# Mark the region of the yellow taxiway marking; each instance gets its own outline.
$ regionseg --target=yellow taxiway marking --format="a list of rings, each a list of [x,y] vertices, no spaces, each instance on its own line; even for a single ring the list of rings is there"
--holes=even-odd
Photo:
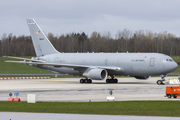
[[[0,82],[15,82],[13,81],[1,81],[0,79]]]

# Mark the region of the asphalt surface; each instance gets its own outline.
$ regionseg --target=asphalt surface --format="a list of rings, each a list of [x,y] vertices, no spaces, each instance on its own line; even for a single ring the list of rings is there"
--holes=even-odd
[[[0,120],[179,120],[180,118],[176,117],[158,117],[142,116],[129,116],[107,115],[89,115],[73,114],[58,114],[42,113],[24,113],[8,112],[0,112]]]
[[[118,84],[106,84],[105,81],[95,81],[91,84],[80,84],[78,78],[62,78],[44,79],[40,79],[8,80],[0,80],[0,101],[7,101],[10,92],[13,93],[19,92],[19,98],[23,101],[27,101],[27,94],[37,94],[37,101],[65,101],[78,102],[80,101],[85,102],[89,102],[89,100],[94,101],[106,101],[107,96],[109,96],[109,90],[113,90],[113,96],[115,97],[115,101],[120,101],[143,100],[180,100],[180,98],[173,98],[169,99],[165,96],[164,98],[166,86],[174,86],[172,85],[156,85],[156,81],[161,78],[157,77],[153,77],[147,80],[138,80],[134,78],[118,78],[119,81]],[[66,114],[60,114],[38,113],[20,113],[4,112],[0,112],[0,120],[39,120],[59,119],[74,120],[79,120],[83,119],[90,120],[97,120],[101,119],[108,120],[110,119],[117,120],[121,119],[126,120],[150,120],[154,119],[163,120],[170,119],[175,120],[180,119],[179,117],[159,117],[137,116],[125,116],[103,115],[88,115]],[[169,80],[169,77],[165,78]],[[170,78],[175,78],[174,76]],[[11,96],[14,97],[16,96]]]
[[[64,78],[42,79],[35,79],[13,80],[0,80],[0,101],[6,101],[9,96],[9,92],[14,93],[18,92],[19,94],[19,98],[23,101],[27,101],[27,94],[36,94],[37,96],[37,101],[70,101],[74,102],[79,101],[88,102],[89,100],[94,101],[106,101],[107,96],[109,96],[109,90],[113,90],[113,96],[115,97],[115,101],[139,100],[180,100],[180,98],[176,98],[176,99],[173,98],[169,99],[166,97],[164,97],[165,93],[166,86],[173,86],[171,85],[157,85],[156,82],[159,78],[160,77],[153,77],[147,80],[138,80],[134,78],[118,78],[119,81],[118,84],[106,84],[105,81],[95,81],[94,80],[92,84],[80,84],[79,82],[79,78]]]

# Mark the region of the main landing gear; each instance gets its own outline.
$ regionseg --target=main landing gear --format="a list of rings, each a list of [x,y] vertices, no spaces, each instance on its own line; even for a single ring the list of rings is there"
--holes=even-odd
[[[115,75],[112,75],[111,78],[106,79],[106,83],[118,83],[118,81],[115,77],[114,79]]]
[[[92,83],[92,80],[90,79],[85,78],[87,79],[80,79],[80,83]]]
[[[164,85],[165,83],[165,75],[161,75],[162,80],[158,80],[156,83],[159,85]]]

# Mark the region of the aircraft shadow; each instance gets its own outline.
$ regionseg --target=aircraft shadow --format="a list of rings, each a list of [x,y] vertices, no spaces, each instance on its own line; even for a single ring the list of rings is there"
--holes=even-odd
[[[119,84],[157,84],[155,83],[142,82],[124,82],[112,83],[105,83],[99,82],[95,82],[91,84],[116,84],[114,85]]]

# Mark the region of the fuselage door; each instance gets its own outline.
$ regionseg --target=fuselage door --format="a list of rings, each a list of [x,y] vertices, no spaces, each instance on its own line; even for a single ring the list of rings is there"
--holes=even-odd
[[[150,61],[150,66],[154,66],[155,60],[155,58],[151,58]]]

